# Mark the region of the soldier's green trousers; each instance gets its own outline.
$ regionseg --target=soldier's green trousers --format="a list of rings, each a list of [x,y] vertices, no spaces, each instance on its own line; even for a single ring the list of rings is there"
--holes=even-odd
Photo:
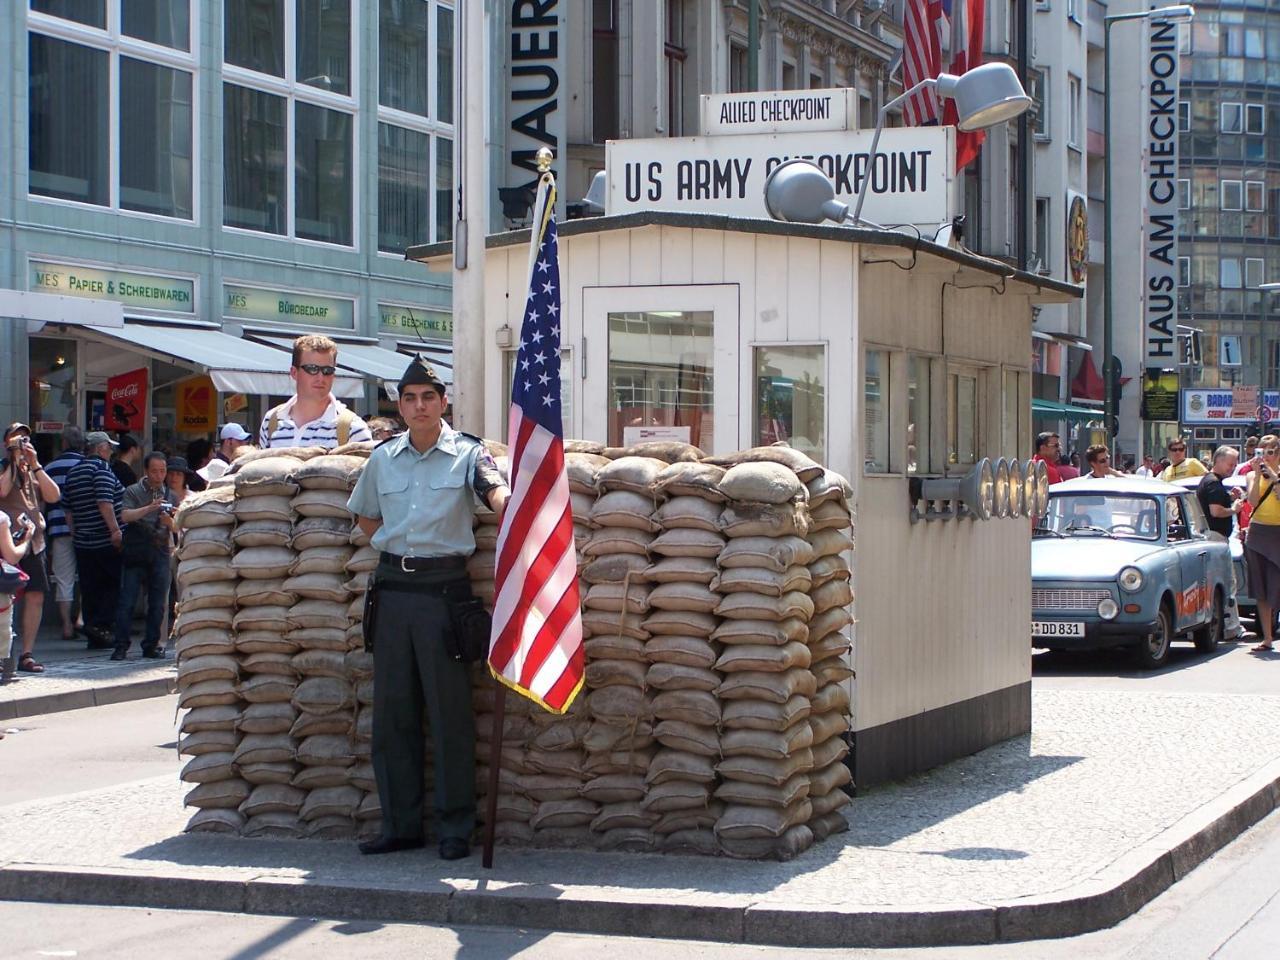
[[[384,837],[417,838],[424,836],[424,706],[433,743],[435,828],[439,838],[470,839],[475,826],[475,759],[470,667],[451,658],[444,649],[445,632],[449,627],[449,612],[444,596],[432,591],[431,578],[418,574],[409,582],[423,585],[423,591],[407,591],[398,579],[394,589],[380,589],[374,647],[375,672],[372,760],[380,798]],[[376,575],[384,584],[387,579],[381,567]],[[439,577],[456,581],[457,572]]]

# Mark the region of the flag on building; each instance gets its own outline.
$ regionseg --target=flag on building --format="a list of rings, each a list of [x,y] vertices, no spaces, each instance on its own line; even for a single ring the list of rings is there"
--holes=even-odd
[[[981,64],[984,32],[985,0],[909,0],[904,19],[903,85],[907,90],[924,79],[937,76],[943,72],[959,75]],[[905,110],[907,125],[920,126],[942,123],[954,125],[957,119],[954,104],[947,100],[940,117],[937,100],[932,90],[923,90],[907,100]],[[956,169],[961,170],[977,157],[985,137],[984,131],[957,132]],[[949,61],[945,62],[942,51],[944,34],[948,39]]]
[[[530,249],[529,286],[513,380],[509,422],[511,492],[498,533],[494,611],[488,665],[496,679],[555,713],[565,713],[582,686],[584,669],[581,618],[569,488],[564,460],[560,361],[561,321],[554,178],[546,172],[539,182]]]

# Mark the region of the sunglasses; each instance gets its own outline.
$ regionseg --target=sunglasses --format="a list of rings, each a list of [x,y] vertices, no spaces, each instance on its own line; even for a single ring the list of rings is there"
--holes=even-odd
[[[315,376],[316,375],[333,376],[337,370],[336,366],[330,365],[323,365],[312,363],[302,364],[298,368],[309,375]]]
[[[1272,446],[1258,448],[1264,453],[1267,454],[1274,454],[1280,451],[1280,447]]]
[[[1169,452],[1184,452],[1187,448],[1184,446],[1172,446],[1168,448]]]

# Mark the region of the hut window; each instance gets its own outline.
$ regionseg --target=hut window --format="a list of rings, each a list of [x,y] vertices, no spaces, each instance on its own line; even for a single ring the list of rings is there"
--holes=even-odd
[[[864,440],[865,444],[864,473],[890,473],[890,357],[888,351],[868,349],[865,354],[864,393]]]
[[[609,444],[617,446],[630,444],[626,432],[628,427],[677,427],[679,437],[707,451],[714,449],[713,424],[713,311],[639,311],[609,314]]]
[[[967,467],[976,463],[979,440],[979,371],[969,368],[953,368],[948,373],[947,395],[948,429],[948,467]]]
[[[906,428],[906,474],[930,473],[932,469],[931,444],[932,432],[931,421],[931,358],[924,356],[913,355],[909,357],[907,390],[908,404],[908,418]]]
[[[759,346],[754,348],[754,398],[755,418],[753,443],[758,446],[784,441],[821,463],[825,462],[825,384],[826,374],[824,345],[781,345]]]

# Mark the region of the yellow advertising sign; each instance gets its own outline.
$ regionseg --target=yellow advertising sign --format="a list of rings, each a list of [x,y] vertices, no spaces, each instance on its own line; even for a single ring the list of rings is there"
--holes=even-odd
[[[216,428],[217,418],[217,391],[211,379],[206,376],[198,376],[179,382],[175,387],[176,428],[179,433],[210,433]]]
[[[242,393],[235,393],[228,396],[224,401],[223,407],[225,415],[229,418],[234,414],[248,407],[248,397]]]

